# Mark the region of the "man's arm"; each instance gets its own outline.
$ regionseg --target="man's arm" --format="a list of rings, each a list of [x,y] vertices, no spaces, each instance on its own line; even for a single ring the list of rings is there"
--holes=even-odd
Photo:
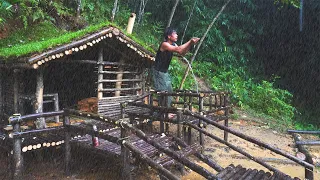
[[[187,53],[192,45],[196,44],[199,40],[199,38],[192,38],[192,39],[182,45],[178,46],[173,46],[167,42],[163,42],[160,48],[161,51],[167,51],[165,50],[172,52],[176,52],[180,54],[181,55],[183,55]]]

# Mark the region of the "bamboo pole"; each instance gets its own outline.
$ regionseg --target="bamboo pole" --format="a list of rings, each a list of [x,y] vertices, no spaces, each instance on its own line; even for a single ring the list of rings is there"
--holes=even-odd
[[[132,178],[130,170],[131,169],[130,164],[130,151],[125,147],[123,143],[121,145],[121,154],[123,166],[122,173],[122,180],[131,180]],[[121,127],[121,134],[120,138],[122,139],[126,139],[128,135],[128,130],[125,128]]]
[[[18,113],[18,109],[19,93],[19,71],[18,69],[14,69],[13,72],[14,79],[13,86],[13,94],[14,98],[13,96],[14,102],[13,104],[14,108],[14,113]]]
[[[22,142],[21,138],[18,137],[13,139],[14,142],[13,147],[13,179],[16,180],[20,180],[22,177],[23,167],[24,163],[23,165],[22,147]],[[13,125],[13,132],[15,133],[19,133],[21,130],[20,123],[17,123]]]
[[[306,157],[306,162],[312,164],[313,166],[313,161],[312,156],[304,145],[300,144],[297,144],[297,146],[300,152],[302,152]],[[314,179],[313,170],[313,168],[307,167],[309,168],[305,168],[305,179],[312,180]],[[299,134],[294,133],[293,135],[295,142],[301,141],[302,138],[301,137]]]
[[[59,111],[59,98],[58,93],[57,93],[53,95],[54,105],[54,109],[55,111]],[[58,123],[59,121],[59,116],[55,116],[55,122]]]
[[[190,123],[186,122],[185,123],[185,124],[199,131],[200,131],[206,135],[216,140],[217,141],[226,145],[232,149],[242,154],[252,160],[260,164],[270,170],[274,172],[278,172],[284,174],[272,166],[253,156],[241,149],[224,140],[223,140],[216,136],[206,131],[205,131],[198,127]]]
[[[287,158],[305,167],[313,169],[314,167],[313,165],[297,158],[296,157],[285,152],[261,141],[255,138],[253,138],[242,133],[220,124],[207,118],[192,112],[188,110],[184,110],[184,114],[193,116],[198,118],[201,119],[209,124],[213,125],[220,129],[228,132],[232,134],[248,141],[256,144],[270,150]]]
[[[216,22],[218,18],[224,10],[231,0],[228,0],[221,8],[217,15],[216,15],[211,23],[208,27],[205,33],[200,40],[200,41],[195,51],[195,52],[191,58],[190,62],[191,66],[193,62],[202,44],[208,33],[212,27],[215,22]],[[184,83],[190,70],[190,66],[188,66],[186,70],[183,78],[180,85],[179,89],[182,89]]]
[[[44,69],[43,68],[39,68],[37,71],[37,81],[35,97],[36,97],[36,103],[34,105],[35,113],[42,113],[43,111],[43,102],[44,84],[43,73]],[[46,125],[45,120],[42,116],[35,121],[35,124],[37,129],[41,129],[46,128]]]
[[[70,129],[68,127],[70,124],[69,112],[67,111],[66,111],[63,118],[63,125],[65,129],[66,129],[64,142],[65,142],[64,148],[65,152],[64,162],[65,174],[68,176],[72,175],[71,174],[70,170],[71,154],[71,146],[70,142],[71,138]]]
[[[292,133],[305,134],[320,134],[320,131],[312,131],[298,130],[287,130],[288,133]]]
[[[98,74],[98,100],[102,99],[103,97],[103,92],[101,91],[103,88],[103,83],[101,82],[103,79],[103,74]],[[100,47],[98,55],[98,63],[102,63],[103,61],[103,49],[104,48]],[[102,72],[103,70],[103,66],[104,65],[100,64],[98,66],[98,72]]]

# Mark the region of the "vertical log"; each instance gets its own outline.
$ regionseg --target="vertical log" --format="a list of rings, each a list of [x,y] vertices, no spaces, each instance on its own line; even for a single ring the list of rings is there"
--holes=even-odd
[[[70,121],[69,114],[66,110],[65,113],[63,117],[63,124],[66,131],[65,132],[65,141],[64,145],[65,155],[65,174],[68,176],[70,176],[71,172],[70,171],[71,152],[71,148],[70,141],[71,137],[69,127],[68,129],[68,125],[70,125]]]
[[[128,21],[127,29],[126,30],[128,34],[132,34],[133,29],[135,21],[136,15],[135,13],[131,13],[131,14]]]
[[[18,69],[14,69],[13,71],[14,75],[13,89],[14,99],[14,113],[18,113],[18,106],[19,102],[18,104],[19,98],[19,71]]]
[[[209,97],[209,111],[212,111],[212,107],[213,99],[211,94]]]
[[[122,176],[122,180],[130,180],[132,179],[130,171],[130,152],[123,144],[122,142],[121,147],[121,153],[123,165]],[[122,139],[127,137],[128,134],[127,129],[123,128],[121,128],[121,137]]]
[[[180,138],[181,138],[181,127],[182,117],[182,113],[183,112],[179,111],[177,113],[177,137]]]
[[[297,145],[298,148],[300,152],[302,152],[306,157],[306,162],[307,162],[313,165],[313,162],[312,157],[307,149],[304,145]],[[305,168],[305,179],[309,180],[313,180],[314,178],[313,173],[313,169]],[[300,141],[301,141],[301,136],[299,134],[293,133],[293,135],[295,142]]]
[[[102,99],[103,97],[103,92],[101,91],[103,88],[103,84],[102,82],[103,78],[103,74],[101,73],[103,70],[103,49],[101,46],[98,54],[98,64],[99,62],[98,69],[98,74],[99,72],[98,77],[98,100]]]
[[[55,96],[53,98],[54,102],[54,109],[55,111],[59,111],[59,100],[58,93],[57,93],[53,95]],[[58,123],[59,121],[59,116],[56,116],[55,118],[55,122]]]
[[[153,95],[151,92],[148,99],[148,104],[153,106]],[[149,126],[150,131],[151,129],[151,133],[153,133],[152,121],[151,123],[151,120],[148,124]],[[150,111],[150,115],[151,117],[154,112],[152,111]]]
[[[43,111],[43,99],[44,87],[43,70],[44,72],[43,68],[39,68],[37,71],[37,78],[36,95],[35,93],[36,98],[36,102],[34,106],[35,112],[36,113],[42,113]],[[42,129],[46,127],[45,118],[38,118],[35,122],[37,130],[38,129]]]
[[[184,93],[183,99],[184,103],[184,107],[186,110],[187,106],[188,108],[187,101],[186,91],[182,92]],[[186,142],[186,140],[187,134],[186,136],[187,132],[187,127],[185,126],[183,126],[183,138]]]
[[[188,131],[187,129],[188,133],[188,144],[191,145],[192,137],[191,127],[188,127]],[[189,110],[192,111],[192,96],[189,96]]]
[[[164,124],[163,117],[164,119],[163,113],[159,111],[161,117],[160,120],[160,133],[164,133]],[[163,94],[159,94],[160,98],[159,96],[159,102],[157,103],[161,106],[164,106],[165,104],[165,99]]]
[[[23,163],[22,148],[22,144],[21,146],[22,141],[20,137],[14,137],[13,152],[13,169],[14,167],[13,174],[13,179],[18,180],[20,180],[22,175],[23,167]],[[19,122],[15,124],[14,123],[13,132],[17,133],[21,131],[20,124],[20,122]]]
[[[203,98],[204,94],[200,94],[199,99],[199,112],[202,116],[203,114]],[[200,145],[202,145],[203,147],[204,143],[204,138],[202,132],[199,132],[199,135]],[[199,121],[198,125],[202,130],[203,124],[203,122],[200,118]]]
[[[119,80],[117,81],[115,87],[116,89],[120,89],[122,85],[122,82],[120,80],[124,79],[123,78],[123,73],[124,69],[122,65],[119,65],[118,69],[119,70],[117,71],[121,73],[117,74],[117,78],[115,79]],[[116,97],[120,96],[121,92],[122,91],[115,91],[115,97]],[[124,60],[123,57],[120,57],[120,59],[119,63],[122,64],[126,62]]]
[[[227,119],[224,120],[224,123],[225,127],[229,127],[228,124],[229,109],[230,108],[226,108],[225,111],[225,115]],[[227,96],[228,95],[224,94],[224,106],[226,107],[228,106],[227,102],[228,104],[227,100]],[[224,131],[224,140],[227,141],[228,141],[228,132],[226,131]],[[221,99],[220,100],[221,102]]]

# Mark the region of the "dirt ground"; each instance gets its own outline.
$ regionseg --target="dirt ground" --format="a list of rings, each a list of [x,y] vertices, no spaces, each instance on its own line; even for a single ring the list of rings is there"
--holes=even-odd
[[[106,159],[98,155],[86,154],[86,152],[78,151],[73,153],[71,172],[71,176],[64,176],[63,157],[63,152],[60,146],[55,148],[48,148],[48,151],[42,153],[42,159],[36,154],[31,152],[25,154],[26,165],[23,179],[30,180],[54,179],[69,180],[109,180],[121,179],[121,163],[111,157]],[[230,127],[272,145],[293,155],[297,155],[297,150],[293,145],[293,140],[292,135],[280,133],[267,127],[260,123],[253,121],[254,118],[242,112],[236,112],[240,114],[238,120],[230,120]],[[295,163],[267,150],[229,134],[229,142],[237,146],[254,156],[264,158],[273,166],[277,168],[281,171],[293,177],[298,177],[304,180],[304,169]],[[204,154],[208,155],[224,168],[231,164],[237,165],[239,164],[247,168],[254,168],[267,171],[264,167],[252,161],[247,160],[244,156],[234,151],[226,146],[206,137],[205,142]],[[139,180],[156,180],[160,179],[157,173],[149,167],[142,164],[133,170],[133,178]],[[0,179],[8,179],[8,167],[9,161],[6,154],[0,153]],[[192,171],[187,169],[186,173],[183,177],[180,172],[173,169],[177,176],[181,177],[182,180],[203,180],[203,177]],[[320,147],[313,147],[309,149],[313,155],[315,163],[319,166],[320,162]],[[212,127],[206,129],[216,135],[223,138],[223,131]],[[320,168],[316,167],[314,174],[315,180],[320,180]],[[214,170],[210,168],[206,165],[194,159],[195,162],[216,174]],[[315,139],[320,137],[309,136],[303,138]],[[198,134],[194,134],[195,140]],[[170,131],[174,131],[174,126]]]

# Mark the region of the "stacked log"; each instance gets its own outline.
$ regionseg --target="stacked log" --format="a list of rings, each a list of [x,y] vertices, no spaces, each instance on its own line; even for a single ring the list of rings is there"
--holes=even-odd
[[[98,111],[98,98],[94,97],[89,98],[83,99],[78,102],[78,108],[80,111],[93,113],[97,113]]]

